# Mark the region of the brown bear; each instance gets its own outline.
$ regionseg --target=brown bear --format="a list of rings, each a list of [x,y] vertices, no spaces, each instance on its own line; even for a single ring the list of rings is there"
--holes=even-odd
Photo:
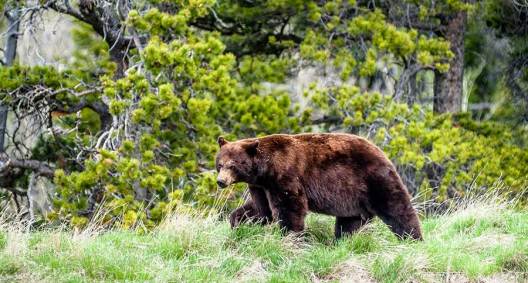
[[[379,148],[364,138],[349,134],[333,133],[331,134],[308,134],[290,135],[280,134],[229,142],[221,137],[217,138],[220,149],[216,158],[217,182],[220,187],[225,187],[238,182],[244,182],[249,185],[250,199],[241,207],[235,210],[230,216],[231,226],[235,227],[244,222],[268,223],[273,220],[278,221],[280,226],[287,231],[303,231],[305,217],[309,211],[336,216],[335,231],[336,238],[355,231],[375,216],[379,216],[397,236],[422,239],[420,224],[415,209],[411,206],[410,196],[402,182],[394,166]]]

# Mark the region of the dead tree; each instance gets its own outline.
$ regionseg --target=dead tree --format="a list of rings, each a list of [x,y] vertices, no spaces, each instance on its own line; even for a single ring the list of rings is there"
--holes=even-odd
[[[0,64],[7,66],[12,65],[16,56],[16,52],[18,43],[18,37],[20,22],[20,13],[17,8],[10,10],[6,10],[4,14],[6,15],[8,29],[6,35],[6,43],[4,51],[4,57]],[[0,102],[0,153],[5,152],[4,144],[4,140],[6,132],[7,121],[8,107]]]

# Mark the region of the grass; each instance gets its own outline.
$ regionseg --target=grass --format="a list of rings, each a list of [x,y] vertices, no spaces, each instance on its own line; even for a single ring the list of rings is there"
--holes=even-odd
[[[28,232],[24,225],[0,224],[0,281],[11,282],[218,282],[460,282],[528,282],[528,212],[519,210],[496,198],[481,198],[462,202],[457,209],[438,216],[422,219],[425,238],[424,242],[398,241],[378,219],[358,233],[336,242],[333,238],[333,218],[312,214],[307,219],[307,233],[303,236],[289,235],[283,236],[276,225],[266,227],[246,225],[232,231],[226,222],[213,214],[177,213],[168,219],[154,231],[147,233],[120,230],[100,231],[92,228],[84,231],[50,230]]]

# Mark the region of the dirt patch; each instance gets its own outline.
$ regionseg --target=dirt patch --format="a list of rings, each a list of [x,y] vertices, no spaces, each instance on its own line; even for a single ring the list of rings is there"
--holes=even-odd
[[[51,280],[49,281],[45,280],[34,274],[27,272],[23,272],[18,274],[13,275],[3,276],[0,275],[0,282],[6,282],[21,283],[30,282],[39,283],[52,282]]]
[[[357,260],[353,259],[349,259],[336,267],[333,272],[329,275],[314,281],[319,282],[328,282],[332,281],[345,282],[353,282],[372,283],[376,282],[365,267],[362,266]]]
[[[486,283],[505,283],[528,282],[528,273],[498,273],[500,274],[495,274],[490,276],[481,278],[479,282]]]
[[[507,234],[486,234],[481,236],[480,236],[472,240],[472,248],[476,250],[479,250],[487,248],[491,246],[495,246],[497,243],[501,243],[499,244],[504,247],[513,245],[516,239],[515,236]]]
[[[237,276],[237,282],[247,282],[254,281],[256,277],[257,278],[262,279],[267,278],[269,274],[265,268],[264,264],[260,261],[256,260],[250,265],[240,271]]]
[[[423,277],[426,282],[433,282],[456,283],[509,283],[528,282],[528,274],[524,273],[515,273],[510,272],[506,273],[499,273],[487,276],[483,276],[473,279],[468,278],[465,274],[461,273],[425,273]]]

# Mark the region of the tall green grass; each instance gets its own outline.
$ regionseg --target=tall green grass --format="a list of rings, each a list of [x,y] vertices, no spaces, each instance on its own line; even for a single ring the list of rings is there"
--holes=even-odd
[[[312,214],[308,217],[306,234],[302,235],[282,235],[277,225],[265,226],[244,225],[234,231],[230,229],[227,222],[214,213],[196,212],[177,212],[154,231],[148,232],[98,229],[96,224],[83,231],[60,229],[29,231],[26,224],[0,223],[0,281],[11,282],[196,282],[445,282],[493,281],[498,282],[528,282],[528,211],[517,209],[497,196],[462,200],[456,208],[443,214],[422,219],[425,241],[419,242],[397,240],[383,223],[377,220],[369,224],[358,233],[338,241],[333,238],[333,218]]]

